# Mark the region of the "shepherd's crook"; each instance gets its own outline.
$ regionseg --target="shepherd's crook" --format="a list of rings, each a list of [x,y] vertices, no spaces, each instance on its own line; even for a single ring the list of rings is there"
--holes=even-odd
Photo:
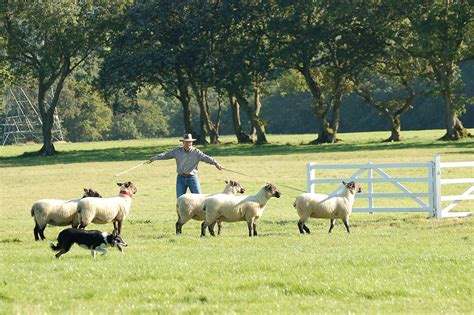
[[[126,170],[115,175],[115,177],[117,177],[124,174],[129,172],[141,166],[142,166],[148,162],[149,161],[147,161],[140,163],[140,164]]]

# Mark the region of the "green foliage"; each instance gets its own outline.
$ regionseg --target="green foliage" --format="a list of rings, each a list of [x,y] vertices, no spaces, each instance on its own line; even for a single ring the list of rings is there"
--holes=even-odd
[[[155,104],[151,101],[140,99],[138,101],[138,105],[140,109],[139,113],[137,113],[135,118],[136,124],[140,131],[142,137],[147,138],[156,138],[169,135],[168,130],[169,129],[168,124],[159,106],[159,104]]]
[[[140,138],[140,133],[137,127],[133,118],[131,115],[117,114],[119,115],[115,115],[112,124],[108,137],[110,139],[114,139],[114,140],[118,139],[123,140]]]
[[[82,141],[96,141],[105,139],[105,134],[111,126],[112,122],[112,113],[105,103],[95,91],[89,86],[84,83],[71,80],[64,90],[61,97],[61,104],[60,119],[63,121],[62,126],[65,131],[65,136],[67,140],[75,142]]]
[[[451,103],[446,101],[446,109],[452,113],[458,115],[463,113],[467,99],[459,96],[459,89],[462,84],[459,79],[459,63],[464,60],[474,58],[472,44],[474,33],[474,9],[468,1],[428,1],[420,5],[414,6],[412,11],[407,12],[409,23],[402,34],[406,43],[404,49],[412,55],[416,57],[425,59],[430,65],[432,71],[431,78],[438,86],[435,90],[446,98],[458,98]]]
[[[178,135],[183,132],[183,104],[191,102],[189,111],[195,119],[189,123],[197,130],[200,112],[190,94],[190,79],[207,92],[211,118],[215,120],[218,95],[228,104],[227,93],[239,94],[249,101],[256,86],[264,96],[261,117],[270,133],[317,132],[320,124],[313,115],[317,106],[331,118],[335,95],[347,95],[341,108],[341,131],[385,129],[385,124],[375,112],[359,100],[349,94],[353,86],[350,78],[363,75],[366,87],[392,111],[400,107],[404,80],[413,83],[417,94],[433,91],[439,95],[422,97],[414,104],[413,112],[403,118],[403,127],[409,129],[438,128],[444,125],[442,114],[451,109],[462,115],[466,128],[474,125],[472,102],[472,63],[462,62],[473,57],[473,8],[467,1],[375,2],[356,2],[346,3],[322,1],[239,1],[205,2],[155,0],[151,1],[88,1],[66,2],[39,1],[34,2],[8,1],[0,8],[0,87],[22,79],[36,83],[41,73],[45,83],[57,82],[62,62],[69,58],[70,71],[76,66],[75,79],[68,87],[59,112],[69,140],[76,141]],[[221,130],[224,134],[233,133],[230,106],[223,106]],[[105,102],[91,90],[84,91],[84,83],[99,85],[106,98]],[[448,91],[453,105],[447,109],[440,106],[443,91]],[[316,91],[301,73],[303,66],[313,81]],[[451,80],[444,87],[436,77],[444,74]],[[425,78],[437,81],[435,85],[419,84]],[[109,110],[107,106],[111,107],[114,116],[113,131]],[[247,116],[243,114],[243,126],[248,126]],[[157,87],[161,90],[150,93],[146,90]],[[275,96],[275,86],[283,97]],[[308,97],[307,91],[313,92],[313,99]],[[458,65],[466,65],[461,73]],[[397,70],[403,70],[404,79]],[[99,67],[101,72],[96,83]]]
[[[105,42],[107,38],[107,32],[110,28],[113,21],[122,6],[119,1],[94,1],[90,0],[78,2],[53,2],[49,1],[31,2],[7,2],[6,12],[7,20],[3,29],[4,35],[7,39],[7,58],[12,66],[12,70],[18,75],[29,75],[44,84],[47,79],[51,85],[59,75],[61,71],[70,71],[80,64]],[[63,65],[67,61],[70,65]]]

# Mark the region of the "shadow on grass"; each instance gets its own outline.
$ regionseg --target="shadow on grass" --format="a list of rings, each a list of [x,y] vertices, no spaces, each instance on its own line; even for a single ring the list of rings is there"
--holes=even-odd
[[[229,144],[211,145],[203,147],[197,146],[208,155],[217,157],[222,156],[254,156],[323,153],[354,152],[361,151],[375,151],[398,150],[416,149],[455,148],[460,150],[455,153],[462,154],[474,154],[474,142],[452,142],[436,141],[434,142],[401,142],[397,143],[363,142],[357,143],[351,142],[319,145],[317,144],[274,144],[260,145],[244,144],[240,145],[236,144]],[[0,167],[31,166],[75,163],[144,160],[155,154],[172,149],[174,146],[167,145],[159,146],[128,147],[86,150],[78,150],[60,151],[57,155],[50,157],[45,157],[35,156],[34,153],[26,153],[22,155],[14,157],[0,157]]]

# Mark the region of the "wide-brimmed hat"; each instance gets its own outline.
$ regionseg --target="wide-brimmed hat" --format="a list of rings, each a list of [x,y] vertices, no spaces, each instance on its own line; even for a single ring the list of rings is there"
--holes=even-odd
[[[197,140],[192,137],[192,134],[187,133],[183,134],[183,135],[182,139],[179,139],[179,141],[184,142],[184,141],[188,142],[192,142]]]

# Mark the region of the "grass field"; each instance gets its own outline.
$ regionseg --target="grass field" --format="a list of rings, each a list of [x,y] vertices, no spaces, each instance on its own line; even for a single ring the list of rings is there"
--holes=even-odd
[[[332,234],[328,234],[329,220],[309,220],[312,235],[299,235],[296,223],[298,219],[292,204],[298,192],[281,186],[282,198],[269,200],[263,217],[258,221],[259,237],[248,239],[246,223],[225,223],[222,237],[199,238],[199,222],[192,221],[183,226],[183,235],[175,236],[175,161],[159,161],[139,168],[119,179],[133,181],[139,190],[133,201],[131,213],[123,227],[123,238],[130,244],[123,255],[111,248],[108,255],[92,259],[90,253],[76,246],[58,260],[45,242],[35,242],[30,207],[35,200],[43,198],[67,199],[80,197],[84,187],[94,187],[105,197],[118,193],[114,175],[136,165],[151,155],[180,145],[175,138],[145,140],[67,144],[56,144],[61,154],[55,157],[37,158],[22,153],[38,150],[40,145],[24,145],[0,147],[0,168],[2,187],[0,198],[0,314],[81,313],[285,313],[473,313],[473,267],[474,217],[439,220],[428,218],[426,213],[381,213],[373,214],[353,213],[351,217],[351,235],[347,234],[342,223],[337,222]],[[474,141],[444,142],[433,140],[443,136],[443,130],[403,132],[404,141],[399,143],[380,143],[387,133],[341,134],[342,142],[332,145],[306,145],[313,135],[284,136],[268,135],[271,144],[263,146],[235,145],[233,137],[222,137],[223,145],[200,148],[213,156],[227,168],[251,175],[245,176],[218,170],[204,163],[200,163],[200,178],[203,191],[209,193],[222,191],[226,179],[238,180],[251,195],[268,182],[306,190],[306,163],[427,162],[438,152],[444,161],[474,161]],[[474,177],[473,169],[451,169],[446,175],[450,177]],[[48,240],[54,241],[62,227],[48,227],[45,231]],[[459,203],[457,210],[474,212],[474,200]],[[90,225],[95,229],[112,231],[110,225]],[[449,188],[459,194],[467,188],[462,186]],[[406,201],[392,200],[384,202],[392,206]],[[336,172],[327,176],[340,177],[342,173]]]

